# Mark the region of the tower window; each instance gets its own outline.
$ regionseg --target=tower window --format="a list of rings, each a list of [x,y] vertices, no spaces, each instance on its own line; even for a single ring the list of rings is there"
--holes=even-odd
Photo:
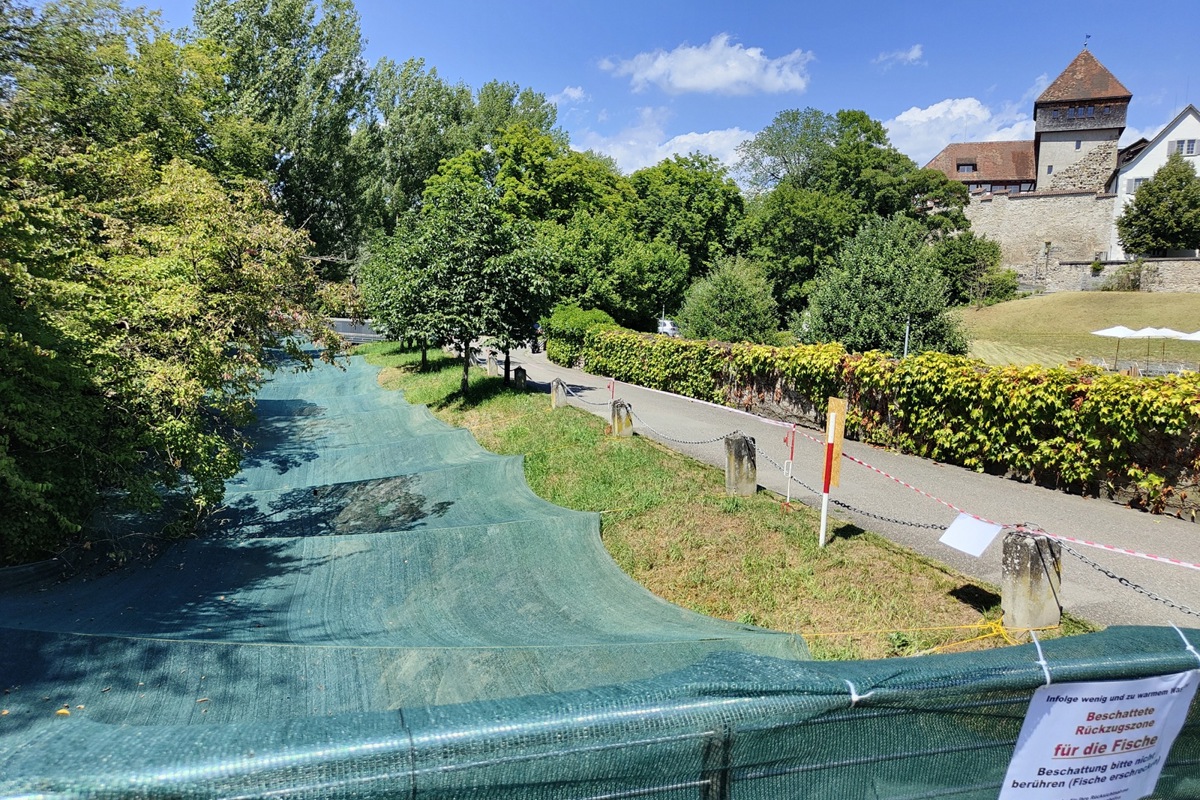
[[[1053,165],[1047,165],[1046,172],[1048,174],[1052,174],[1053,170]]]
[[[1075,145],[1075,150],[1080,150],[1082,145],[1082,141],[1080,140],[1076,140]]]

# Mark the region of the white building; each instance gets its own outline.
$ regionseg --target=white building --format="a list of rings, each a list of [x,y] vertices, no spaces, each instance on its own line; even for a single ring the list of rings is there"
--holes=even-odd
[[[1192,162],[1200,174],[1200,113],[1194,105],[1189,104],[1183,111],[1135,155],[1121,165],[1116,182],[1113,224],[1109,252],[1109,259],[1118,260],[1126,257],[1118,237],[1115,221],[1123,212],[1139,185],[1152,177],[1157,170],[1164,165],[1170,153],[1175,152]]]

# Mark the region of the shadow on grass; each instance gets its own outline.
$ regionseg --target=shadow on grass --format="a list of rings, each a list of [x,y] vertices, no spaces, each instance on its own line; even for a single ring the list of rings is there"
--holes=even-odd
[[[857,525],[850,523],[845,523],[835,527],[832,531],[832,538],[837,538],[851,540],[868,532]]]
[[[950,591],[948,595],[970,607],[982,614],[995,608],[1001,603],[1001,597],[993,592],[973,584],[965,584]]]

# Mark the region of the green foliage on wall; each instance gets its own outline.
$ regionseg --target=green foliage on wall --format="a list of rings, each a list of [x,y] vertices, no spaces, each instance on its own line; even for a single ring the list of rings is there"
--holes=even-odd
[[[1106,373],[1096,368],[991,367],[971,358],[928,352],[898,360],[877,351],[849,355],[838,343],[781,348],[745,344],[729,346],[614,330],[593,330],[586,335],[582,356],[588,372],[695,398],[750,408],[785,403],[797,414],[821,420],[828,396],[848,399],[847,436],[977,470],[1083,493],[1119,497],[1153,512],[1194,509],[1186,489],[1200,474],[1200,374],[1141,379]]]

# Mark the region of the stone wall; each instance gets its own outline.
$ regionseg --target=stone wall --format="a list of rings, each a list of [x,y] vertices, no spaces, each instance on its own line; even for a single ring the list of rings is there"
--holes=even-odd
[[[1111,277],[1130,263],[1125,261],[1101,261],[1097,269],[1092,262],[1074,261],[1052,262],[1040,282],[1046,292],[1067,291],[1086,291],[1102,289]],[[1167,259],[1145,259],[1142,277],[1142,291],[1157,292],[1183,292],[1200,293],[1200,257]]]
[[[1092,192],[1037,192],[1012,195],[994,194],[974,198],[965,210],[975,233],[984,235],[1000,244],[1002,253],[1002,266],[1016,270],[1022,283],[1042,283],[1044,274],[1058,268],[1062,262],[1083,262],[1089,265],[1098,257],[1106,260],[1113,220],[1115,196]],[[1063,291],[1080,289],[1077,281],[1073,289],[1063,286]],[[1045,242],[1050,242],[1049,254],[1045,252]]]
[[[1088,142],[1089,149],[1077,160],[1061,167],[1056,167],[1054,172],[1048,175],[1038,175],[1037,186],[1039,191],[1080,191],[1101,192],[1105,190],[1107,182],[1111,179],[1117,163],[1117,141],[1115,137],[1107,141]],[[1039,165],[1054,157],[1044,152],[1039,154]],[[1064,155],[1072,150],[1063,150]]]

